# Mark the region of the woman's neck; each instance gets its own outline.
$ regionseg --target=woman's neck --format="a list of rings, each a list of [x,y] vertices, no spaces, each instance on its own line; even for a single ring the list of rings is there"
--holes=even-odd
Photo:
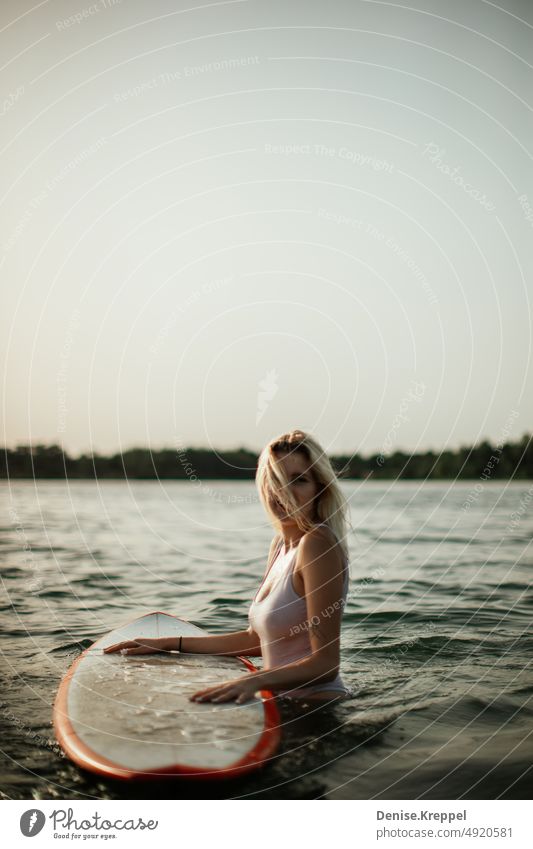
[[[285,551],[287,551],[291,548],[294,548],[299,543],[300,539],[304,536],[305,532],[300,529],[299,527],[295,526],[294,528],[290,527],[284,528],[282,529],[281,534],[283,540]],[[318,524],[320,520],[316,520]]]
[[[283,530],[282,535],[285,551],[295,547],[297,545],[304,534],[298,529],[296,532],[287,531]]]

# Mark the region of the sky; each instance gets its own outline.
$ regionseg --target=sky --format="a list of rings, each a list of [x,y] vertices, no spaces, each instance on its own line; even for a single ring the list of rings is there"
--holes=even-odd
[[[193,2],[111,0],[31,3],[9,0],[0,6],[1,71],[0,332],[3,444],[57,443],[72,454],[182,445],[259,450],[272,437],[295,427],[310,431],[329,452],[339,454],[453,449],[485,440],[516,440],[532,429],[531,305],[533,244],[533,6],[527,1],[415,0],[411,3],[334,0]]]

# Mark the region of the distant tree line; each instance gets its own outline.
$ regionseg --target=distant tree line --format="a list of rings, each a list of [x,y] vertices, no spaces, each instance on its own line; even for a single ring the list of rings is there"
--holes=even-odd
[[[163,449],[155,451],[145,448],[135,448],[108,457],[94,453],[71,457],[58,444],[49,445],[38,444],[33,446],[20,445],[13,449],[5,448],[0,455],[0,478],[97,479],[154,479],[201,480],[210,479],[249,480],[254,478],[258,454],[243,447],[227,451],[216,451],[200,448]],[[356,454],[331,457],[333,465],[340,479],[478,479],[485,480],[533,478],[533,435],[524,434],[519,442],[494,445],[485,440],[475,446],[439,452],[428,451],[414,454],[398,451],[387,455],[375,454],[365,457]]]

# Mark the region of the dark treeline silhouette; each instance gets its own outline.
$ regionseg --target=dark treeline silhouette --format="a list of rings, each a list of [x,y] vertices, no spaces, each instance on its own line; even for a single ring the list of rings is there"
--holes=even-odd
[[[19,445],[14,449],[5,448],[0,457],[0,478],[135,479],[172,479],[192,481],[210,479],[247,480],[254,478],[258,454],[245,448],[217,452],[208,449],[196,448],[166,449],[155,451],[145,448],[136,448],[110,456],[83,454],[78,457],[71,457],[56,444],[48,446],[40,444],[32,446]],[[375,454],[365,458],[359,455],[332,456],[332,464],[341,479],[479,479],[484,480],[533,478],[533,435],[525,434],[519,442],[492,445],[486,440],[473,447],[462,447],[455,451],[446,450],[439,453],[431,451],[414,454],[397,451],[386,456]]]

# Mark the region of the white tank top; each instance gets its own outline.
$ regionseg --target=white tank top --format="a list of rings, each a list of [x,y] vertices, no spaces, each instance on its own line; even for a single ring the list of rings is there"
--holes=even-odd
[[[299,660],[311,654],[312,650],[309,637],[309,628],[311,624],[308,619],[306,599],[295,591],[292,580],[293,570],[298,545],[286,551],[281,543],[273,562],[249,610],[249,621],[252,628],[259,637],[265,670]],[[315,684],[310,683],[304,687],[273,691],[277,695],[299,697],[322,691],[335,691],[347,695],[351,694],[338,673],[334,680]],[[343,608],[346,600],[349,582],[348,561],[344,562]],[[266,597],[256,599],[270,588]]]

